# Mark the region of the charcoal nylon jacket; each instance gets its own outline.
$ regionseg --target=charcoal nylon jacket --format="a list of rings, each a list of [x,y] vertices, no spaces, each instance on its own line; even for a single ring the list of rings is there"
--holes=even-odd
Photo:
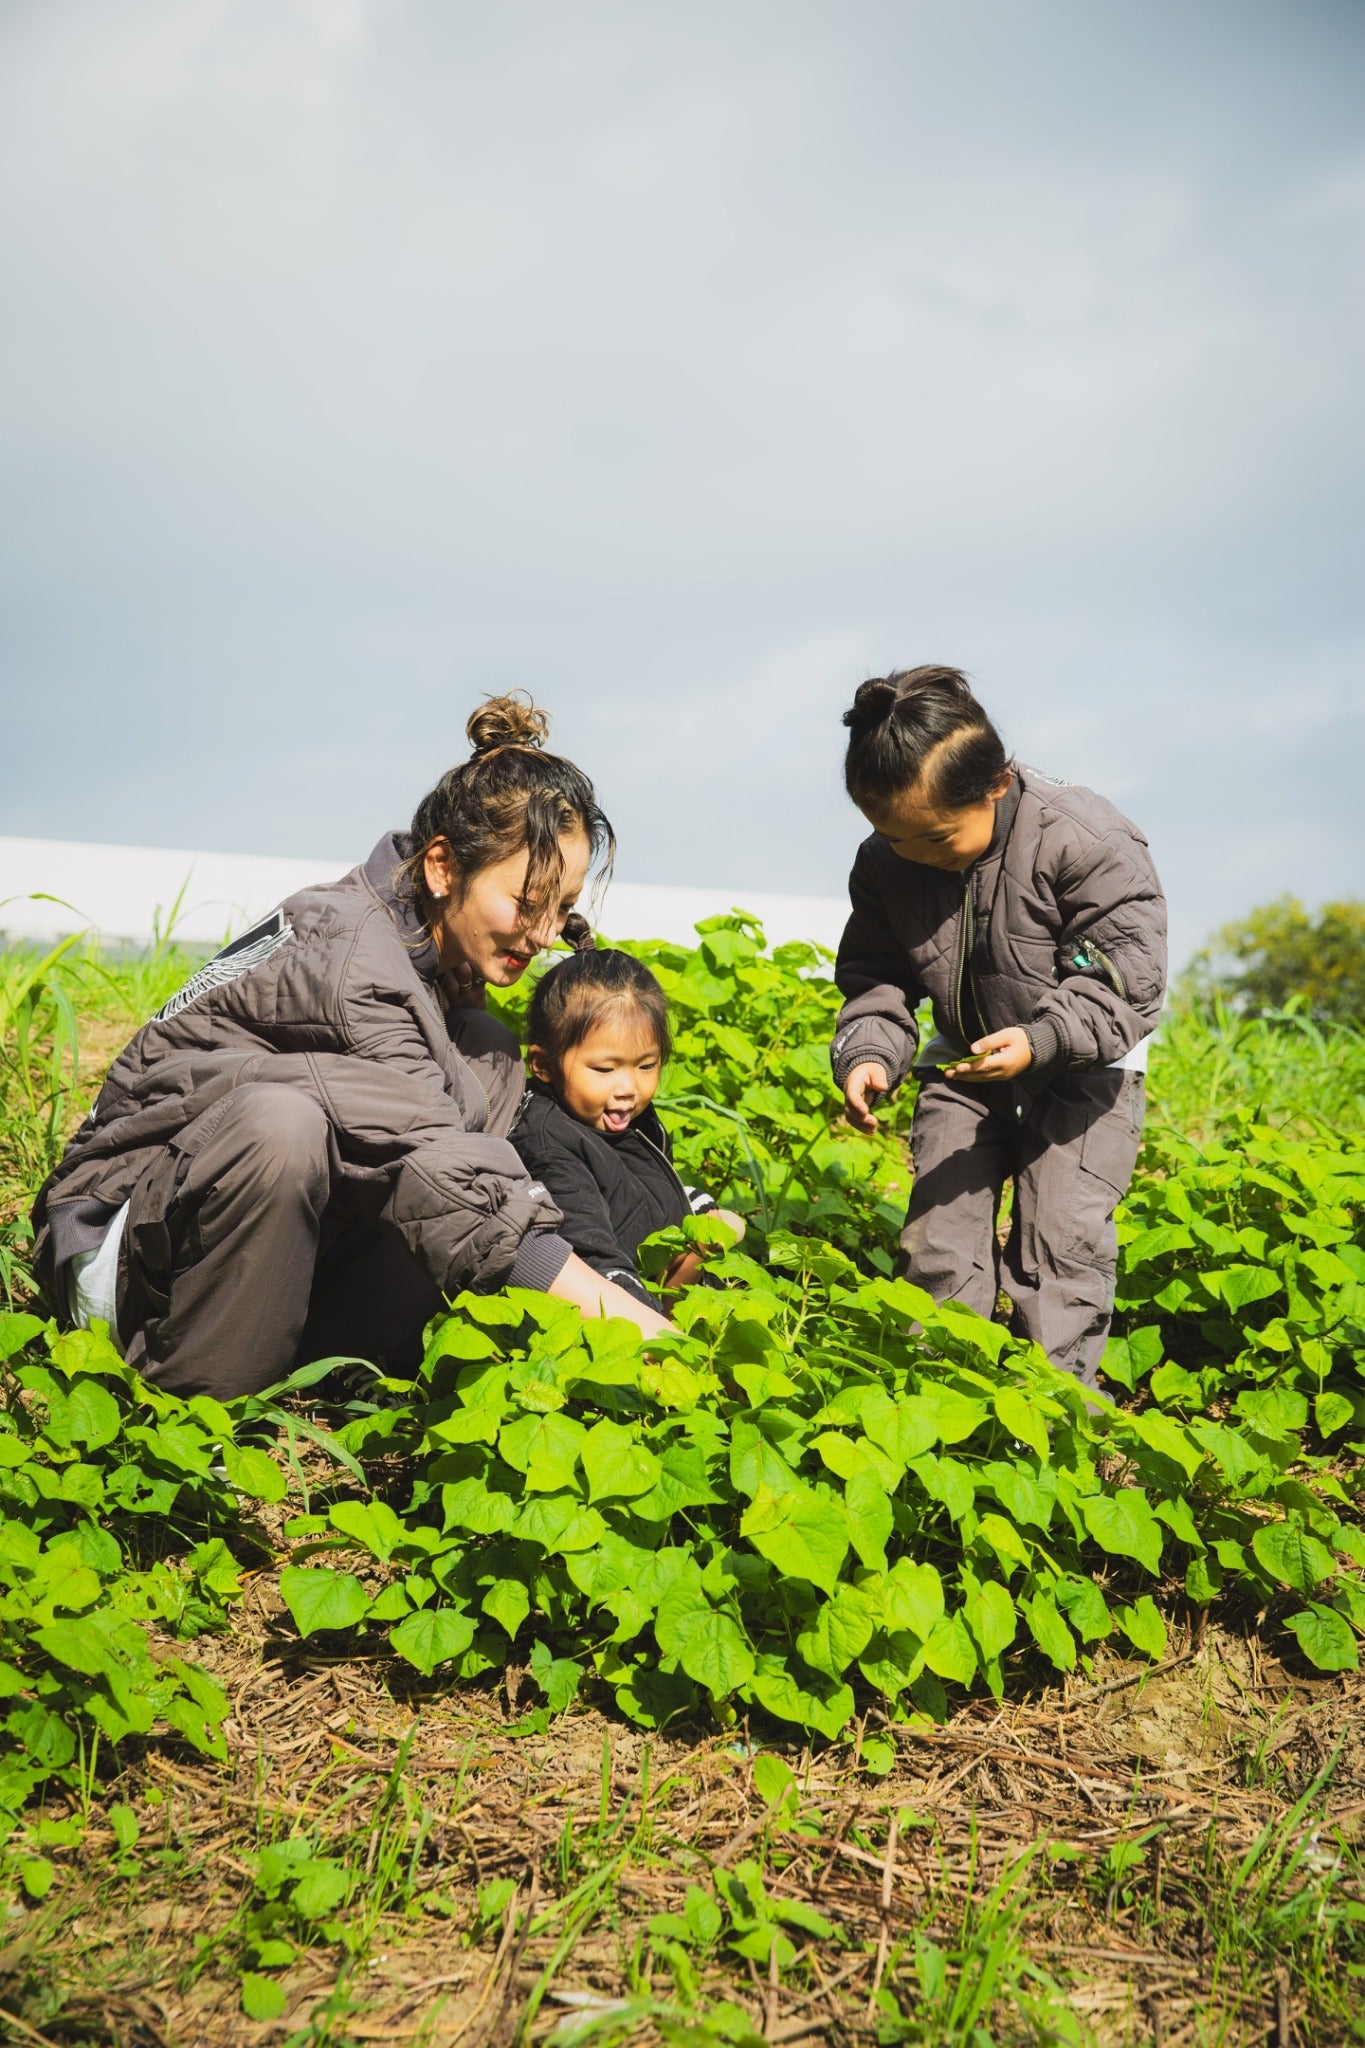
[[[60,1304],[59,1270],[74,1253],[93,1247],[147,1169],[228,1091],[252,1083],[278,1083],[303,1091],[324,1110],[332,1136],[332,1194],[351,1216],[394,1227],[443,1292],[494,1288],[513,1276],[525,1286],[548,1286],[568,1256],[555,1203],[524,1169],[506,1134],[520,1098],[521,1057],[511,1033],[484,1012],[443,1010],[435,948],[398,876],[408,836],[387,835],[365,863],[334,883],[301,891],[197,973],[137,1034],[111,1067],[92,1112],[39,1192],[33,1210],[36,1270],[49,1298]],[[139,1246],[139,1254],[156,1264],[156,1246]]]
[[[1033,1094],[1057,1073],[1108,1066],[1130,1052],[1159,1021],[1166,976],[1166,911],[1163,893],[1144,836],[1106,800],[1087,788],[1054,780],[1031,767],[1016,766],[1010,788],[997,805],[992,845],[964,875],[901,859],[876,832],[861,843],[850,878],[851,913],[839,947],[834,978],[844,998],[830,1052],[837,1086],[862,1062],[881,1062],[896,1088],[913,1066],[919,1040],[914,1011],[929,997],[938,1033],[965,1049],[972,1003],[986,1033],[1020,1025],[1028,1032],[1034,1059],[1018,1085]]]
[[[620,1135],[603,1133],[573,1117],[544,1086],[533,1084],[526,1094],[511,1138],[527,1169],[546,1186],[562,1213],[562,1233],[579,1257],[604,1276],[655,1307],[641,1280],[637,1258],[639,1243],[654,1232],[716,1206],[710,1196],[685,1186],[672,1165],[671,1144],[666,1130],[651,1105]]]

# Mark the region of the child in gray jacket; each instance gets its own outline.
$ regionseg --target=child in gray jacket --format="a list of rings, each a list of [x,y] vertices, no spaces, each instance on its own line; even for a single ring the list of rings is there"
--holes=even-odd
[[[845,998],[830,1054],[849,1123],[866,1132],[877,1128],[872,1103],[915,1071],[920,1084],[911,1132],[914,1180],[898,1270],[939,1300],[957,1300],[991,1317],[1002,1285],[1013,1306],[1012,1327],[1038,1342],[1055,1364],[1093,1386],[1111,1318],[1117,1255],[1113,1214],[1135,1167],[1144,1110],[1146,1046],[1163,1004],[1166,958],[1164,897],[1143,835],[1102,797],[1014,762],[960,671],[931,665],[864,682],[847,714],[846,788],[874,829],[859,849],[850,879],[851,913],[837,956],[836,981]],[[1006,1178],[1015,1183],[1011,1233],[1001,1252],[995,1220]],[[930,998],[937,1036],[921,1048],[915,1011]]]

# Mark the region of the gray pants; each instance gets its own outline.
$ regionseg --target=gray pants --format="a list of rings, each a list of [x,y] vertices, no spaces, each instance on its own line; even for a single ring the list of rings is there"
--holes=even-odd
[[[1145,1104],[1145,1078],[1135,1071],[1105,1070],[1059,1076],[1034,1097],[1010,1084],[974,1085],[933,1074],[922,1079],[911,1131],[914,1177],[898,1271],[940,1301],[959,1301],[990,1318],[1002,1287],[1012,1304],[1011,1328],[1040,1345],[1054,1365],[1094,1386],[1112,1315],[1117,1257],[1114,1213],[1136,1163]],[[1003,1252],[997,1240],[996,1220],[1005,1180],[1014,1182],[1013,1216]]]
[[[235,1090],[185,1129],[135,1188],[120,1254],[118,1318],[129,1361],[155,1383],[185,1396],[203,1392],[224,1400],[258,1391],[284,1378],[296,1364],[324,1356],[359,1356],[402,1370],[418,1363],[424,1324],[442,1307],[442,1294],[394,1231],[356,1217],[353,1199],[333,1197],[341,1185],[333,1135],[324,1112],[308,1096],[286,1085],[257,1084]]]

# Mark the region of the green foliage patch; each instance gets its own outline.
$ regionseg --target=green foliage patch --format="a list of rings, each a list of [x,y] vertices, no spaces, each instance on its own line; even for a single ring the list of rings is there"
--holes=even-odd
[[[179,1645],[225,1622],[246,1562],[271,1566],[299,1637],[389,1653],[408,1684],[449,1685],[524,1662],[552,1715],[591,1693],[644,1727],[738,1721],[838,1741],[872,1705],[890,1718],[941,1717],[964,1690],[1086,1668],[1100,1642],[1159,1661],[1174,1609],[1232,1602],[1284,1625],[1286,1647],[1322,1672],[1354,1669],[1365,1613],[1357,1487],[1365,1440],[1362,1213],[1365,1161],[1292,1094],[1282,1049],[1301,1040],[1247,1025],[1277,1106],[1218,1108],[1214,1133],[1155,1128],[1120,1219],[1123,1267],[1107,1371],[1121,1403],[1092,1399],[1005,1331],[890,1278],[889,1248],[906,1199],[906,1096],[870,1143],[836,1127],[825,1050],[837,999],[817,949],[790,945],[767,955],[751,919],[703,925],[697,948],[637,947],[668,987],[678,1032],[664,1106],[684,1169],[749,1219],[743,1254],[706,1218],[664,1235],[646,1255],[657,1272],[684,1242],[710,1242],[709,1283],[682,1298],[673,1333],[643,1350],[631,1324],[593,1322],[541,1295],[463,1296],[432,1330],[417,1381],[379,1381],[372,1400],[328,1403],[325,1362],[254,1402],[178,1401],[130,1374],[101,1331],[62,1336],[29,1314],[0,1316],[7,1399],[0,1421],[0,1677],[6,1733],[0,1804],[14,1817],[49,1783],[84,1799],[102,1751],[161,1740],[222,1757],[223,1693]],[[323,1848],[305,1843],[265,1860],[241,1955],[264,2014],[273,1949],[327,1923]],[[670,1932],[679,1956],[722,1938],[756,1963],[790,1934],[737,1872],[714,1931]],[[1239,1070],[1207,1020],[1175,1020],[1152,1076]],[[67,1033],[54,985],[65,957],[24,983],[23,1072],[36,1072],[39,1002]],[[31,1893],[51,1880],[37,1823],[18,1838]],[[864,1735],[866,1768],[889,1769],[888,1739]],[[289,1497],[292,1515],[273,1542],[260,1515]],[[58,1034],[68,1082],[75,1040]]]

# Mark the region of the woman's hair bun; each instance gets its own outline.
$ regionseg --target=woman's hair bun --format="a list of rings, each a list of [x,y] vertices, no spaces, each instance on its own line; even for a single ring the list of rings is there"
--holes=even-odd
[[[547,714],[536,706],[527,692],[518,690],[506,694],[490,696],[469,718],[465,730],[475,757],[499,748],[514,746],[537,748],[544,746],[549,734],[550,722]]]

